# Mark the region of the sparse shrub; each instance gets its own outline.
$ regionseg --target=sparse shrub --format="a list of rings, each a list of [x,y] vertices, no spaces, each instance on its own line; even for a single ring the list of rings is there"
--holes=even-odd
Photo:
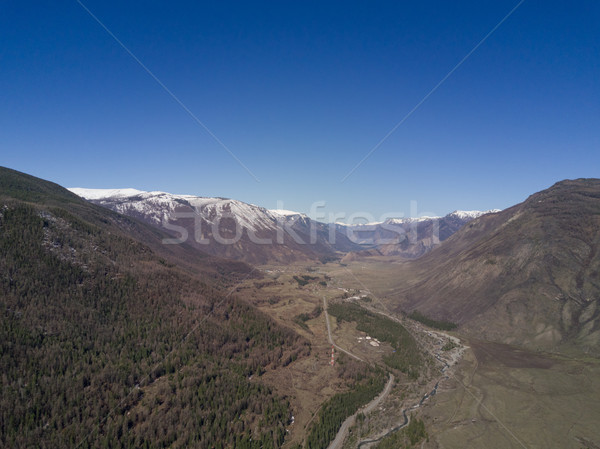
[[[441,348],[444,351],[449,351],[459,346],[451,339],[449,339],[445,345]]]

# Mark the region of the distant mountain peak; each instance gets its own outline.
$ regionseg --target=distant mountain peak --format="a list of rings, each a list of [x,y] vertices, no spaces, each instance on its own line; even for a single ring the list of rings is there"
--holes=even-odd
[[[331,258],[338,251],[357,249],[358,245],[353,243],[343,234],[334,232],[334,239],[328,225],[314,221],[302,213],[281,209],[269,210],[263,207],[233,199],[172,194],[158,191],[148,192],[135,189],[92,189],[74,188],[70,191],[92,202],[120,213],[134,217],[171,232],[205,252],[229,258],[262,263],[274,260],[285,262],[293,260]]]
[[[132,215],[140,214],[153,223],[160,224],[167,218],[181,207],[186,206],[198,210],[202,210],[205,219],[212,222],[218,221],[227,216],[234,216],[242,226],[253,231],[270,227],[269,217],[265,217],[266,209],[261,207],[236,200],[218,197],[205,197],[183,194],[175,194],[159,191],[143,191],[129,188],[123,189],[95,189],[69,188],[70,191],[88,200],[93,201],[105,206],[110,204],[111,208],[121,213]]]
[[[99,189],[77,188],[69,188],[68,190],[77,195],[85,199],[90,200],[94,200],[106,198],[123,198],[130,197],[142,194],[147,192],[139,190],[133,188],[111,189]]]
[[[285,217],[296,216],[300,215],[301,216],[305,216],[305,214],[300,212],[283,209],[269,209],[268,211],[273,214],[277,216]]]
[[[377,221],[366,223],[355,223],[351,224],[341,223],[336,223],[337,225],[357,228],[370,226],[370,227],[382,225],[402,225],[414,223],[418,223],[444,219],[445,218],[457,218],[461,220],[471,220],[486,214],[500,212],[500,209],[493,209],[484,211],[472,210],[468,211],[460,210],[456,210],[444,216],[429,216],[407,217],[398,217],[388,218],[383,221]]]
[[[457,217],[461,219],[473,219],[478,218],[483,215],[491,213],[496,213],[502,211],[499,209],[489,209],[491,210],[484,211],[472,210],[468,211],[462,210],[455,210],[446,216],[453,216]]]

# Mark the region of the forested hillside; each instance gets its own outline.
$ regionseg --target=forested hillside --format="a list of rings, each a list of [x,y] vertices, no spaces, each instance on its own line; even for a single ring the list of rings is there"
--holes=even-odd
[[[0,447],[280,447],[291,416],[287,399],[278,396],[259,380],[261,372],[285,365],[310,351],[307,342],[289,329],[281,327],[234,296],[223,285],[231,286],[234,278],[254,275],[244,264],[236,265],[232,277],[223,277],[231,267],[216,258],[209,263],[200,256],[190,257],[184,267],[174,263],[183,247],[158,254],[161,235],[130,219],[122,219],[87,203],[58,186],[9,170],[0,168]]]

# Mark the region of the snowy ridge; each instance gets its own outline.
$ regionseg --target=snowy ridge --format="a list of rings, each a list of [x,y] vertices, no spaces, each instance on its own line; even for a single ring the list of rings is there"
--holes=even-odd
[[[354,227],[358,228],[363,227],[368,227],[377,226],[382,224],[385,222],[378,222],[358,223],[349,224],[342,222],[336,222],[335,225],[337,225],[347,227]]]
[[[88,200],[95,200],[105,198],[124,198],[138,195],[146,192],[131,188],[117,189],[98,189],[76,188],[69,188],[68,190],[77,195]]]
[[[210,197],[202,197],[191,195],[180,195],[157,191],[144,191],[131,188],[115,189],[101,189],[69,188],[71,192],[102,205],[108,206],[117,212],[127,215],[142,216],[159,225],[173,218],[178,212],[193,213],[210,223],[220,223],[222,219],[233,218],[239,226],[253,231],[277,229],[282,220],[287,223],[297,223],[310,221],[305,214],[285,209],[268,209],[258,206],[231,199]],[[485,214],[499,212],[498,208],[486,211],[467,211],[457,210],[443,217],[429,216],[398,218],[389,218],[384,221],[352,224],[336,223],[337,226],[358,230],[373,230],[381,225],[405,225],[449,218],[467,221],[477,218]]]
[[[435,216],[422,216],[420,217],[397,218],[391,218],[387,219],[384,223],[389,224],[400,224],[420,222],[429,221],[439,219],[443,217]]]
[[[192,195],[179,195],[156,191],[150,192],[133,189],[93,189],[71,188],[70,191],[88,200],[93,200],[99,204],[110,203],[112,208],[118,212],[128,215],[142,215],[159,224],[170,219],[177,212],[190,212],[191,208],[196,215],[211,223],[218,222],[225,218],[233,218],[240,226],[256,231],[260,229],[271,229],[275,227],[278,216],[264,208],[232,199],[205,197],[200,197]]]
[[[478,210],[467,211],[457,210],[448,214],[445,216],[427,216],[398,218],[389,218],[384,221],[380,221],[367,223],[355,223],[349,224],[342,222],[336,222],[335,224],[340,226],[356,228],[377,226],[385,224],[399,225],[423,222],[436,220],[440,220],[444,218],[457,218],[461,220],[472,220],[486,214],[501,212],[501,209],[492,209],[485,211],[476,211]]]
[[[304,216],[305,214],[299,212],[283,209],[270,209],[268,210],[271,214],[279,216],[286,217],[287,217],[299,215]]]
[[[492,213],[496,213],[502,211],[499,209],[492,209],[485,211],[475,211],[477,210],[467,211],[457,210],[447,215],[448,216],[453,216],[464,220],[467,219],[473,219],[478,218],[483,215]]]
[[[133,189],[77,189],[70,190],[95,204],[137,219],[162,229],[175,236],[169,243],[185,242],[203,252],[224,258],[262,264],[274,261],[286,263],[299,260],[320,260],[322,256],[330,257],[340,251],[356,250],[360,247],[341,232],[332,237],[332,231],[326,224],[314,221],[304,214],[282,209],[269,210],[259,206],[231,199],[216,197],[203,197],[192,195],[179,195],[156,191],[150,192]]]

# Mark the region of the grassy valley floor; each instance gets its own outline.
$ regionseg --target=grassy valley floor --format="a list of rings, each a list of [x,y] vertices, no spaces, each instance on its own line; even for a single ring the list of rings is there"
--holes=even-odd
[[[498,343],[468,340],[460,335],[460,331],[441,332],[404,317],[390,316],[400,321],[417,341],[425,358],[422,375],[415,379],[396,371],[398,376],[389,394],[376,409],[364,416],[359,415],[344,444],[346,448],[356,447],[358,442],[382,435],[403,422],[403,410],[421,426],[424,422],[424,435],[413,447],[432,448],[600,448],[600,402],[600,360],[564,352],[560,355],[534,352]],[[352,303],[371,313],[387,315],[389,308],[385,293],[397,286],[398,279],[393,277],[396,270],[390,261],[380,260],[345,266],[337,263],[311,266],[262,267],[265,279],[248,281],[239,293],[281,324],[292,328],[311,341],[312,356],[290,364],[287,369],[270,371],[263,376],[264,381],[289,397],[295,416],[294,424],[290,426],[285,446],[295,448],[304,441],[318,414],[322,404],[337,393],[348,391],[352,384],[329,365],[331,349],[322,309],[324,296],[329,304],[332,335],[336,344],[372,365],[386,366],[385,361],[394,351],[393,345],[380,339],[379,346],[371,346],[366,339],[365,324],[350,318],[340,320],[332,314],[343,304],[347,311]],[[361,363],[345,355],[338,355],[341,363],[349,363],[354,369]],[[412,408],[437,385],[436,394],[429,397],[418,407]],[[410,439],[403,434],[395,438],[409,444]],[[442,358],[450,366],[442,374]]]
[[[471,348],[465,354],[455,377],[446,381],[426,410],[426,419],[431,442],[426,447],[455,448],[475,447],[498,448],[598,448],[600,441],[600,402],[600,361],[593,359],[570,358],[530,353],[510,346],[484,342],[470,342]]]

